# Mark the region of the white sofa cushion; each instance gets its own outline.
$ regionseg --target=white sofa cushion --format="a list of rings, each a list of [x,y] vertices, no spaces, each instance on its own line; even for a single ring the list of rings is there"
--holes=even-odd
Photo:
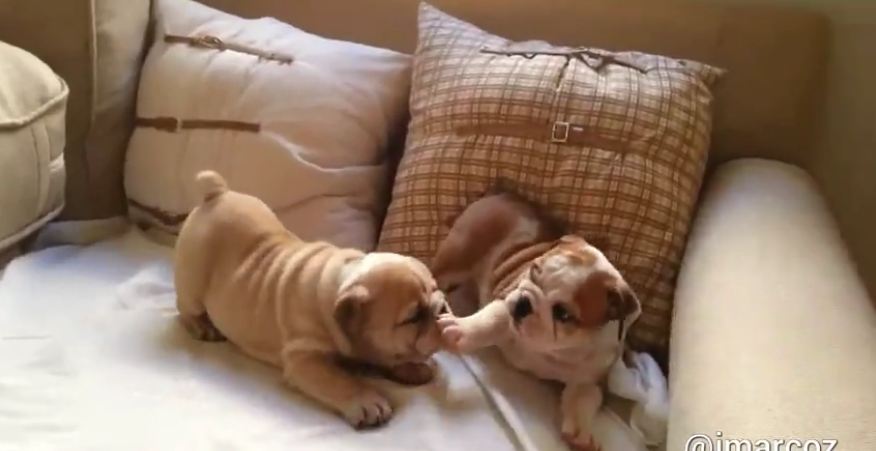
[[[65,143],[65,116],[68,88],[65,82],[47,65],[35,56],[25,50],[0,42],[0,251],[14,244],[62,211],[64,200],[64,168],[63,151]]]
[[[840,440],[837,449],[864,450],[876,447],[876,314],[840,236],[835,223],[812,178],[794,166],[763,160],[741,160],[721,166],[710,180],[691,233],[678,282],[672,331],[670,376],[671,412],[667,450],[683,449],[691,436],[698,434],[752,440],[763,439]]]
[[[386,187],[386,150],[393,131],[402,129],[406,117],[411,57],[394,51],[322,38],[271,18],[246,20],[188,0],[158,0],[155,5],[156,30],[154,42],[144,64],[138,93],[137,126],[130,141],[125,170],[125,186],[131,213],[137,221],[175,233],[183,218],[198,201],[192,180],[198,171],[210,168],[224,174],[232,188],[259,197],[272,207],[286,226],[306,240],[324,239],[336,244],[370,250],[374,245]]]

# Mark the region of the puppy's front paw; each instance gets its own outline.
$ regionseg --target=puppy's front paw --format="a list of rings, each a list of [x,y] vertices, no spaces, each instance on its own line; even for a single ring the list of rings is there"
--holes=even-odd
[[[602,451],[601,447],[595,440],[591,434],[566,434],[564,431],[563,438],[572,451]]]
[[[576,386],[567,386],[563,392],[561,402],[561,414],[562,418],[561,429],[562,437],[573,451],[601,451],[601,447],[592,435],[592,427],[595,416],[602,403],[602,393],[599,387],[595,385],[578,385]]]
[[[452,352],[463,353],[473,350],[476,346],[472,339],[473,333],[473,328],[469,321],[464,318],[460,318],[450,314],[444,314],[438,318],[437,323],[441,331],[442,340],[446,349]]]
[[[575,420],[568,418],[564,418],[561,429],[562,437],[569,447],[574,451],[602,451],[600,447],[589,430],[584,430],[577,424]]]
[[[343,412],[343,415],[352,426],[357,429],[363,429],[377,427],[387,422],[391,417],[393,412],[390,403],[384,396],[377,392],[372,390],[367,390],[352,398]]]

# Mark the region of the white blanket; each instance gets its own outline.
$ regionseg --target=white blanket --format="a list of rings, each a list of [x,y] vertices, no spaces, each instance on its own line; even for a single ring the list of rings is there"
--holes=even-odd
[[[201,343],[190,339],[176,322],[170,250],[148,241],[133,229],[119,237],[88,246],[57,247],[27,255],[12,262],[0,279],[0,451],[117,450],[345,450],[368,449],[399,450],[566,450],[557,433],[557,389],[508,368],[494,353],[463,359],[445,354],[437,355],[441,376],[426,388],[404,388],[385,382],[375,382],[387,389],[397,408],[395,417],[385,428],[355,433],[344,422],[281,384],[278,371],[245,357],[228,344]],[[617,416],[605,411],[597,421],[597,433],[605,451],[644,450],[642,434],[624,425]],[[634,393],[648,392],[634,376],[624,387],[641,386]],[[620,371],[628,377],[642,373]]]

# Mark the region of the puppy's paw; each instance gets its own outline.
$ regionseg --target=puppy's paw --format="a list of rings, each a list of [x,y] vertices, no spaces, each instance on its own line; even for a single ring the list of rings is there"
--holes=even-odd
[[[426,363],[407,363],[395,366],[388,370],[388,378],[398,383],[406,385],[423,385],[429,383],[434,378],[435,372],[434,362],[430,361]]]
[[[574,451],[602,451],[600,447],[589,430],[585,430],[580,427],[574,419],[568,418],[564,418],[562,424],[561,431],[562,437],[569,447]]]
[[[180,321],[191,336],[197,340],[209,342],[218,342],[225,341],[226,337],[217,329],[210,319],[208,315],[205,313],[199,316],[179,315]]]
[[[580,434],[576,435],[563,433],[563,438],[571,450],[576,451],[602,451],[601,447],[595,440],[591,434]]]
[[[389,402],[384,396],[377,392],[372,390],[367,390],[350,399],[342,413],[351,426],[357,429],[363,429],[377,427],[387,422],[392,416],[393,411]]]
[[[440,315],[437,321],[438,326],[441,331],[442,340],[447,350],[458,353],[463,353],[471,351],[476,347],[472,340],[473,332],[472,324],[464,318],[460,318],[450,314]]]

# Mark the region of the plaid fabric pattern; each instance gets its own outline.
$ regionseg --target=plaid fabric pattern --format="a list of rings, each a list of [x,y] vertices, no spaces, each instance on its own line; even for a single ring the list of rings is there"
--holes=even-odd
[[[610,52],[598,49],[558,47],[539,41],[513,42],[490,34],[425,4],[420,5],[419,44],[415,54],[410,123],[405,151],[397,173],[391,200],[378,248],[416,256],[428,264],[455,217],[471,202],[499,183],[511,185],[516,192],[546,208],[584,238],[596,244],[620,270],[643,302],[643,314],[629,335],[632,347],[662,354],[667,348],[675,279],[706,164],[712,120],[710,87],[723,71],[701,63],[633,52]]]

